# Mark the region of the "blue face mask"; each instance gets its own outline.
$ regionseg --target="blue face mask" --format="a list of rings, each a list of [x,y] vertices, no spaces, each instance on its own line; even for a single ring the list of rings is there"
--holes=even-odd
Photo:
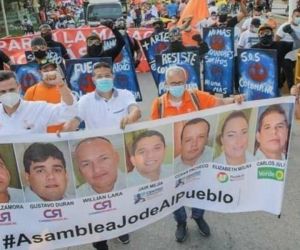
[[[172,96],[177,97],[181,97],[183,94],[185,89],[185,85],[179,85],[177,86],[169,86],[169,91]]]
[[[99,78],[101,79],[96,79],[95,84],[97,91],[101,92],[106,93],[112,90],[113,86],[113,79],[111,78]]]

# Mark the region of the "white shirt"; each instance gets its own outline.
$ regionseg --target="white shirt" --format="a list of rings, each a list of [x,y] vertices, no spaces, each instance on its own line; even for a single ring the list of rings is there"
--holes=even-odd
[[[56,124],[67,121],[71,119],[77,115],[77,111],[76,106],[74,101],[73,105],[68,105],[64,103],[56,104],[51,104],[44,101],[27,101],[21,100],[19,106],[16,111],[9,116],[5,111],[1,103],[0,106],[0,136],[9,135],[16,135],[34,133],[46,133],[48,125]]]
[[[255,16],[253,17],[248,17],[244,22],[242,25],[242,30],[246,30],[249,29],[253,18],[258,19],[260,20],[261,24],[262,25],[266,23],[267,19],[263,16]]]
[[[260,160],[269,159],[271,158],[267,157],[259,148],[256,150],[255,156],[256,160]],[[281,153],[281,160],[286,160],[286,158],[285,154]]]
[[[34,192],[33,192],[29,186],[27,186],[26,188],[25,186],[25,191],[24,191],[26,202],[40,202],[45,201],[40,197]],[[66,192],[61,200],[75,198],[71,196],[70,196]]]
[[[300,38],[300,25],[297,25],[297,26],[292,23],[286,22],[287,23],[283,23],[278,29],[276,33],[279,37],[281,37],[280,41],[293,42],[294,42],[294,40],[290,34],[283,31],[283,29],[286,25],[290,24],[292,29],[293,29],[295,33],[299,40]]]
[[[201,155],[196,161],[194,165],[192,166],[189,165],[184,163],[182,160],[181,155],[177,156],[174,160],[175,173],[176,173],[187,170],[188,169],[194,166],[196,166],[202,163],[207,163],[212,161],[212,157],[213,151],[211,147],[207,146],[205,146],[205,147],[202,154]]]
[[[23,190],[19,189],[8,187],[9,201],[9,203],[19,203],[24,202]]]
[[[240,38],[239,37],[238,48],[240,48],[247,49],[253,47],[251,46],[259,42],[258,34],[250,31],[251,30],[247,30],[243,32],[242,31]]]
[[[128,187],[140,185],[149,183],[151,182],[150,179],[147,178],[143,176],[134,168],[134,170],[127,174],[127,179]],[[159,180],[170,176],[173,174],[173,170],[172,165],[162,165],[160,168],[160,173]]]
[[[90,184],[86,183],[84,183],[78,187],[76,191],[77,193],[77,197],[82,197],[99,194],[94,190]],[[126,181],[125,174],[118,169],[117,179],[115,183],[112,191],[116,191],[121,190],[126,188]]]
[[[80,118],[85,121],[86,130],[87,129],[112,128],[119,128],[120,126],[121,119],[128,114],[129,107],[132,105],[137,105],[134,96],[130,91],[121,89],[114,89],[112,97],[108,100],[100,96],[94,91],[82,96],[78,103],[79,115]]]
[[[224,152],[222,152],[215,160],[214,158],[214,162],[219,163],[220,163],[224,164],[229,165],[227,162],[226,157]],[[245,153],[245,163],[252,162],[256,161],[256,157],[255,157],[247,151]]]

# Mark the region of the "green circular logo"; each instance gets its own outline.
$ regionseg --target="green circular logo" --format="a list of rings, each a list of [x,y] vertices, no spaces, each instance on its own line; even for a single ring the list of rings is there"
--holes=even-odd
[[[284,174],[283,170],[277,170],[275,174],[277,180],[283,180],[284,176]]]
[[[220,183],[224,183],[228,181],[229,179],[228,175],[224,172],[220,172],[217,174],[217,178]]]

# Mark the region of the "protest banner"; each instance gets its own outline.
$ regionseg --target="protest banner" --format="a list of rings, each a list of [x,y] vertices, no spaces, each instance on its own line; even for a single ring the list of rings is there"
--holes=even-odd
[[[83,27],[77,28],[59,29],[52,31],[53,39],[62,43],[66,48],[71,59],[81,58],[80,57],[86,54],[86,37],[90,35],[93,32],[99,35],[101,39],[105,40],[112,37],[112,31],[102,26],[98,27]],[[0,39],[0,49],[4,51],[10,58],[13,64],[22,64],[26,63],[25,52],[32,49],[30,45],[33,35],[24,35],[26,36],[12,37],[6,37]],[[152,28],[129,28],[128,32],[130,36],[136,38],[137,40],[141,40],[148,37],[152,34],[153,30]],[[139,66],[138,70],[141,72],[146,72],[150,70],[147,63],[146,58],[143,58]]]
[[[129,90],[135,97],[136,101],[142,101],[142,96],[136,74],[135,69],[134,62],[129,41],[130,38],[127,36],[123,36],[125,43],[120,53],[113,63],[114,81],[114,85],[116,88],[125,89]],[[115,46],[116,42],[115,38],[111,38],[104,41],[104,50],[107,50]]]
[[[158,75],[156,70],[157,68],[155,59],[155,55],[160,54],[167,51],[169,47],[169,33],[167,32],[159,32],[161,33],[154,34],[151,36],[140,41],[143,50],[148,63],[149,64],[152,75],[157,87],[159,84]]]
[[[42,76],[39,70],[39,65],[36,63],[27,63],[29,64],[25,64],[11,65],[11,70],[15,72],[16,73],[17,79],[21,86],[21,94],[23,94],[24,95],[27,89],[33,85],[41,81],[42,80]]]
[[[60,137],[49,134],[34,134],[15,137],[9,136],[0,138],[0,152],[9,174],[14,177],[13,185],[6,187],[10,195],[10,202],[0,201],[0,229],[1,247],[15,249],[52,249],[110,239],[138,229],[156,221],[170,214],[181,206],[189,206],[218,212],[231,213],[261,210],[278,215],[281,211],[284,187],[287,169],[287,161],[293,116],[294,97],[279,98],[247,102],[240,105],[232,104],[155,121],[150,121],[129,125],[124,131],[120,129],[94,130],[65,134]],[[191,128],[197,138],[198,123],[203,123],[210,126],[205,139],[193,152],[186,151],[185,131]],[[279,120],[285,120],[280,132],[281,140],[270,143],[265,126],[266,119],[270,127],[277,126]],[[225,133],[233,122],[235,131],[243,131],[243,135],[233,139]],[[42,165],[33,161],[41,153],[56,163]],[[45,175],[53,166],[56,173],[50,184]],[[147,161],[148,152],[155,154],[155,161]],[[185,126],[178,135],[174,133],[177,126]],[[94,174],[95,165],[103,174]],[[129,149],[129,158],[125,159],[125,148]],[[178,154],[174,154],[174,147],[181,147]],[[106,152],[104,157],[99,157],[99,152]]]
[[[163,53],[155,56],[156,66],[156,70],[158,77],[158,96],[162,95],[165,91],[165,73],[168,67],[176,65],[184,68],[186,72],[187,80],[187,88],[192,89],[200,89],[200,63],[199,54],[198,50],[189,50],[182,52],[167,53]]]
[[[204,91],[224,94],[225,95],[229,95],[233,93],[233,87],[234,65],[234,45],[233,28],[203,28],[203,37],[204,41],[208,44],[210,50],[206,53],[204,63]]]
[[[275,50],[251,49],[238,49],[238,59],[239,81],[239,88],[241,93],[245,94],[247,100],[254,100],[270,98],[277,97],[279,94],[278,86],[277,61],[277,54]]]
[[[83,95],[89,92],[91,92],[95,90],[95,86],[92,79],[93,66],[98,62],[103,61],[108,63],[112,65],[111,58],[95,58],[70,59],[66,60],[66,79],[73,93],[77,98],[78,99]]]

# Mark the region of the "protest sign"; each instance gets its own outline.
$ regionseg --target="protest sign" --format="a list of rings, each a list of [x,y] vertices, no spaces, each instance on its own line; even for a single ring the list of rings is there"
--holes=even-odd
[[[279,93],[278,94],[278,89],[277,58],[277,54],[275,50],[252,49],[248,49],[244,50],[240,49],[238,51],[238,60],[239,80],[239,84],[240,92],[245,94],[247,100],[254,100],[270,98],[277,97]]]
[[[155,55],[160,54],[167,51],[169,47],[169,33],[167,32],[159,32],[161,33],[154,34],[151,36],[140,41],[146,58],[148,63],[149,64],[152,75],[157,86],[159,85],[158,75],[156,70],[157,68],[155,59]]]
[[[156,66],[156,71],[158,79],[158,96],[162,95],[165,91],[165,73],[168,67],[176,65],[184,68],[186,72],[187,80],[187,88],[192,89],[200,89],[200,63],[199,54],[198,50],[189,50],[182,52],[167,53],[163,53],[155,56]]]
[[[3,162],[10,162],[6,167],[10,175],[14,177],[14,181],[8,189],[10,202],[2,201],[0,205],[0,244],[6,249],[52,249],[110,239],[138,229],[156,221],[170,214],[181,206],[189,206],[218,212],[231,213],[262,210],[276,215],[280,214],[287,169],[287,161],[295,97],[278,98],[248,102],[242,105],[232,104],[155,121],[151,121],[130,125],[124,131],[120,129],[95,130],[66,134],[59,137],[49,134],[37,134],[15,137],[1,137],[0,152],[4,158]],[[196,149],[191,152],[187,150],[186,131],[191,129],[196,138],[201,124],[210,125],[204,143],[199,143]],[[265,126],[266,119],[270,127],[277,126],[278,120],[284,120],[281,130],[281,140],[270,143]],[[56,163],[46,168],[30,159],[42,152]],[[238,139],[227,136],[226,132],[233,122],[235,131],[244,131]],[[51,185],[43,173],[54,167],[56,175]],[[155,155],[155,160],[147,160],[147,152]],[[104,174],[93,174],[96,165]],[[99,153],[106,152],[104,157],[99,157]],[[126,149],[130,156],[125,159]],[[180,133],[173,132],[181,127]],[[177,154],[174,148],[179,148]]]
[[[234,47],[233,28],[203,28],[203,37],[204,41],[208,44],[210,50],[206,53],[204,63],[204,90],[209,92],[220,93],[227,95],[233,94],[233,86],[234,64]]]
[[[135,97],[136,101],[142,101],[142,97],[138,82],[133,59],[131,49],[129,42],[129,36],[123,36],[125,43],[120,53],[115,60],[113,64],[114,80],[114,85],[116,88],[125,89],[129,90]],[[115,38],[105,40],[103,49],[107,50],[115,46],[116,42]]]
[[[111,58],[84,58],[80,59],[72,59],[66,60],[66,79],[71,89],[78,99],[83,95],[89,92],[91,92],[95,90],[95,86],[92,79],[93,66],[98,62],[103,61],[109,63],[111,66]]]
[[[42,76],[39,70],[39,65],[35,63],[27,63],[29,64],[25,64],[11,65],[11,70],[15,72],[17,77],[17,79],[21,86],[21,94],[25,94],[26,90],[33,85],[41,81],[42,80]]]

